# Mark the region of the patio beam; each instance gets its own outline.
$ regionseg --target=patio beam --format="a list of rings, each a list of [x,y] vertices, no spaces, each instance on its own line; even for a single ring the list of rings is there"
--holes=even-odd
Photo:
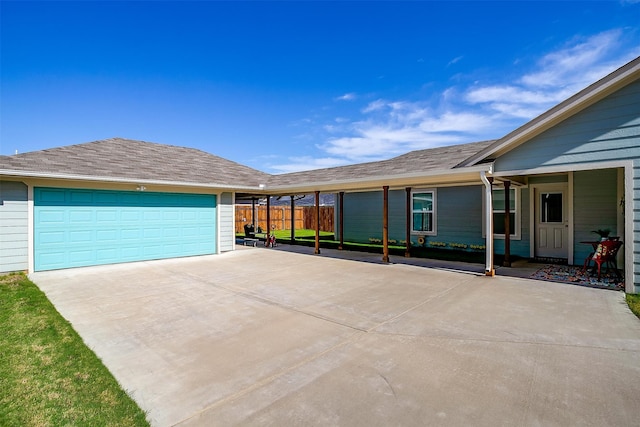
[[[295,239],[295,199],[294,201],[295,195],[290,195],[290,224],[291,232],[290,239],[292,244],[294,243]]]
[[[506,180],[503,184],[504,184],[505,199],[504,198],[505,208],[505,214],[504,223],[505,231],[504,250],[504,254],[503,267],[511,267],[510,254],[510,181]]]
[[[406,240],[405,257],[408,258],[410,257],[411,239],[411,218],[412,214],[411,201],[411,187],[405,187],[406,195]]]
[[[266,199],[266,242],[268,242],[271,229],[270,212],[270,196],[267,196]]]
[[[382,261],[388,264],[389,260],[389,256],[388,233],[388,212],[389,208],[388,203],[388,198],[389,186],[383,186],[383,231],[382,235],[383,245],[383,254]]]
[[[338,249],[341,250],[343,249],[344,237],[344,190],[339,193],[339,225],[338,223],[339,231],[339,244]]]
[[[320,191],[315,190],[315,210],[316,214],[315,229],[315,247],[314,254],[320,254],[320,233],[319,235],[320,227]]]
[[[487,171],[481,171],[480,176],[482,181],[485,186],[485,227],[486,235],[485,237],[486,241],[485,248],[486,246],[485,259],[485,276],[495,276],[493,248],[493,214],[492,191],[492,184],[493,178],[486,176]]]

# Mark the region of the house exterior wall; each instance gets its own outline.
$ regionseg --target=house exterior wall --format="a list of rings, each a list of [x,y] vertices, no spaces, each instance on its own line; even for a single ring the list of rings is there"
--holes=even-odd
[[[495,172],[538,170],[547,168],[551,170],[571,170],[576,172],[579,181],[575,188],[580,194],[573,199],[580,206],[574,206],[576,225],[574,242],[577,246],[587,230],[578,228],[578,221],[584,222],[585,228],[596,219],[585,218],[590,215],[584,212],[583,202],[589,197],[584,193],[588,175],[581,175],[580,170],[589,175],[596,169],[618,165],[625,167],[625,237],[625,264],[626,276],[634,285],[627,285],[627,292],[640,293],[640,228],[640,81],[636,81],[615,92],[602,100],[496,159],[494,165]],[[584,248],[576,246],[575,262],[580,261],[581,255],[585,255]],[[613,205],[611,198],[616,193],[615,185],[610,194],[604,196],[609,206]],[[608,208],[606,221],[611,222],[611,208]],[[614,222],[611,230],[616,230]],[[606,180],[611,181],[610,175]]]
[[[427,247],[433,246],[443,249],[463,249],[451,245],[456,244],[467,245],[466,250],[482,251],[482,249],[472,249],[472,245],[480,247],[485,245],[483,226],[483,185],[469,185],[471,186],[427,188],[436,192],[436,234],[425,237]],[[371,239],[382,239],[382,224],[383,194],[381,190],[371,192],[347,193],[344,196],[344,240],[350,242],[369,243]],[[406,190],[391,190],[389,194],[389,239],[401,246],[406,237]],[[529,206],[528,189],[520,189],[521,238],[517,240],[511,239],[511,254],[525,257],[529,256]],[[504,239],[495,239],[496,253],[502,254],[504,250]],[[419,234],[412,234],[411,240],[414,246],[418,245]],[[336,219],[340,215],[336,209]],[[415,192],[424,188],[415,188]]]
[[[226,192],[220,195],[219,200],[219,216],[220,220],[219,229],[219,250],[223,252],[226,251],[230,251],[234,249],[235,235],[235,224],[234,213],[235,209],[234,204],[234,194]]]
[[[25,270],[28,269],[28,188],[24,183],[15,181],[0,181],[0,273]]]

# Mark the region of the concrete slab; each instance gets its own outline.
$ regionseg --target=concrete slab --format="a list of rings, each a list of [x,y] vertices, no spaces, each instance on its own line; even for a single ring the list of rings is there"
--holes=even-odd
[[[381,264],[377,255],[364,255],[360,261],[339,258],[334,253],[317,256],[271,249],[246,247],[220,255],[36,273],[30,275],[146,412],[154,426],[268,425],[563,425],[636,425],[640,415],[640,321],[627,309],[623,293],[508,277],[488,278],[472,270],[461,272],[404,264]]]

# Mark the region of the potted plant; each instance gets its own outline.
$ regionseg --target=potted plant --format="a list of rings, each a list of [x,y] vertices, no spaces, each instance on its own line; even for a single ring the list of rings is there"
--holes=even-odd
[[[596,230],[592,230],[592,232],[597,234],[600,236],[601,240],[605,240],[608,238],[611,231],[610,229],[600,229]]]

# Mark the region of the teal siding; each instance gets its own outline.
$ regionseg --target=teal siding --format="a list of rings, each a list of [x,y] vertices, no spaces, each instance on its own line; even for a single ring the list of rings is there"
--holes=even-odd
[[[220,197],[219,211],[220,217],[220,251],[231,251],[233,248],[235,237],[234,212],[233,197],[233,193],[222,193]]]
[[[28,189],[26,185],[20,182],[6,181],[0,181],[0,273],[15,271],[28,270]]]
[[[569,165],[615,160],[640,158],[640,80],[627,86],[602,100],[500,157],[495,162],[495,171],[500,171],[529,169],[546,166]]]
[[[469,186],[467,187],[447,187],[438,189],[436,205],[437,211],[437,236],[428,236],[427,241],[481,245],[486,242],[482,235],[483,207],[483,186]]]
[[[521,219],[520,224],[521,228],[520,239],[511,238],[510,245],[511,249],[510,251],[511,255],[518,256],[526,258],[530,257],[530,192],[529,188],[522,188],[520,191],[520,210],[519,214]],[[496,238],[494,241],[494,252],[497,254],[504,254],[504,239]]]
[[[383,197],[383,191],[375,192],[349,193],[344,194],[344,240],[350,242],[368,243],[371,238],[382,239]],[[406,219],[405,212],[406,194],[404,190],[389,191],[389,239],[399,241],[405,239],[406,235],[405,227]]]
[[[74,267],[215,253],[216,195],[93,190],[50,188],[34,188],[34,229],[35,271]]]
[[[427,245],[431,242],[443,242],[447,244],[446,249],[452,249],[448,244],[457,243],[469,245],[484,245],[483,228],[483,186],[466,186],[464,187],[445,187],[436,189],[436,236],[426,236]],[[370,238],[382,239],[382,216],[383,192],[377,192],[349,193],[344,194],[344,239],[348,242],[368,243]],[[406,235],[406,192],[402,190],[389,191],[389,240],[404,241]],[[529,232],[528,189],[523,189],[522,193],[521,210],[522,240],[511,240],[511,254],[529,257]],[[496,253],[503,253],[503,239],[496,241]],[[418,235],[412,235],[412,242],[417,245]]]
[[[578,265],[582,264],[591,251],[591,246],[579,243],[583,241],[589,241],[598,240],[600,236],[590,231],[600,229],[611,229],[611,236],[616,235],[617,225],[617,214],[620,202],[617,198],[617,169],[612,169],[574,172],[574,193],[573,197],[574,209],[574,262]]]

